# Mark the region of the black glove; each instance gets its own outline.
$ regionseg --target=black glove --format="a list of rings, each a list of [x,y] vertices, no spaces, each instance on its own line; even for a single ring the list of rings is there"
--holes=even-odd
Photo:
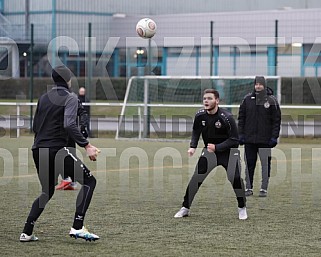
[[[277,144],[278,143],[276,138],[271,138],[269,142],[269,146],[272,148],[276,146]]]
[[[244,135],[240,135],[239,138],[239,143],[240,145],[244,145],[245,141],[245,136]]]
[[[85,138],[88,138],[88,134],[87,130],[85,126],[81,126],[80,130],[82,134]]]

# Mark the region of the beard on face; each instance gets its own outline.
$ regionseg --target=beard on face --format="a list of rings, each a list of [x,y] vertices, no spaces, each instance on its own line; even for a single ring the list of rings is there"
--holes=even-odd
[[[217,105],[215,101],[212,105],[208,104],[204,105],[204,106],[207,111],[211,111],[215,109]]]

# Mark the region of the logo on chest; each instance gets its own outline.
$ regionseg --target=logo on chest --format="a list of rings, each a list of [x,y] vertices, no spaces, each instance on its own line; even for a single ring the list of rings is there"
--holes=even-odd
[[[216,121],[214,125],[215,125],[216,128],[221,128],[222,127],[222,123],[218,120],[219,121]]]
[[[268,101],[264,103],[264,107],[267,109],[270,107],[270,103]]]

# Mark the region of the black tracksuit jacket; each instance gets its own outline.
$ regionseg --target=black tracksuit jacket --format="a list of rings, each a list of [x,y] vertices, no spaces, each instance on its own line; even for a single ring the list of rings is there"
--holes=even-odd
[[[35,135],[34,143],[32,149],[41,148],[61,148],[67,146],[68,142],[68,136],[80,146],[83,147],[89,143],[82,135],[77,125],[78,97],[69,91],[67,84],[58,84],[48,92],[42,95],[38,101],[36,112],[34,117],[33,128]]]
[[[246,95],[241,104],[239,109],[238,124],[238,129],[240,137],[244,138],[245,143],[256,144],[269,144],[271,138],[277,139],[279,136],[281,120],[281,113],[279,105],[276,98],[273,94],[273,92],[269,87],[260,92],[256,92],[254,91],[250,94]]]
[[[218,111],[214,114],[208,114],[206,110],[202,109],[197,112],[195,116],[193,125],[192,138],[190,144],[190,148],[197,148],[198,143],[201,133],[206,148],[209,143],[215,144],[215,152],[223,152],[228,151],[232,148],[237,148],[239,144],[238,133],[236,124],[234,119],[231,113],[224,109],[218,107]]]

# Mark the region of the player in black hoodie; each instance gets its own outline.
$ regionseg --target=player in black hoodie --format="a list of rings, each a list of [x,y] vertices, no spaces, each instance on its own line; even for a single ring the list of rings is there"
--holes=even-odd
[[[32,147],[33,157],[42,188],[42,192],[38,198],[33,203],[22,233],[19,238],[21,242],[35,241],[39,239],[32,234],[35,223],[43,211],[46,205],[52,197],[54,193],[57,180],[59,174],[65,175],[67,172],[75,180],[83,185],[77,197],[76,208],[73,225],[69,233],[70,237],[81,238],[92,241],[100,238],[96,235],[88,232],[83,225],[85,215],[90,203],[96,184],[96,180],[89,170],[81,161],[81,160],[66,147],[68,143],[68,137],[70,137],[81,147],[85,148],[90,160],[95,161],[99,150],[88,142],[81,133],[77,125],[77,121],[78,99],[76,95],[70,92],[71,82],[71,72],[66,66],[58,66],[52,70],[52,77],[55,83],[54,87],[40,97],[34,118],[33,128],[35,135],[34,143]]]
[[[254,90],[251,94],[246,95],[241,104],[239,109],[238,126],[240,140],[240,144],[245,146],[246,176],[246,196],[250,196],[253,195],[253,182],[254,172],[258,155],[260,159],[262,168],[262,182],[259,196],[266,198],[271,168],[271,149],[277,145],[277,140],[279,136],[281,121],[281,112],[278,102],[271,89],[266,86],[266,79],[262,76],[256,76],[254,82]]]

